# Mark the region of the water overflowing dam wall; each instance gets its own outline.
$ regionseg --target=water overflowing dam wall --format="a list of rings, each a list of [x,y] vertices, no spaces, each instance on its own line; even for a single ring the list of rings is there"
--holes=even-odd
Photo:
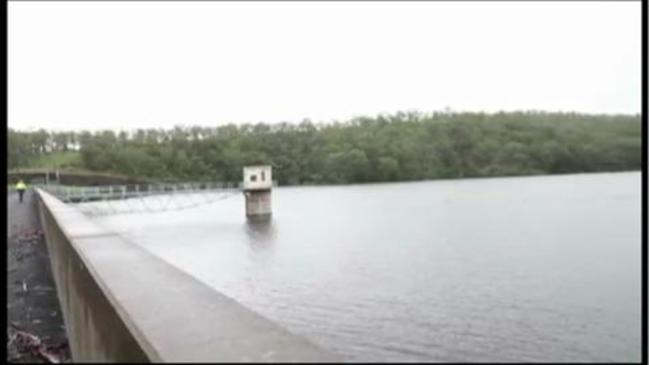
[[[334,362],[341,359],[299,336],[290,333],[278,325],[248,309],[135,244],[114,233],[99,226],[74,207],[65,204],[45,191],[37,189],[39,212],[49,252],[56,288],[68,334],[73,361],[110,362]]]

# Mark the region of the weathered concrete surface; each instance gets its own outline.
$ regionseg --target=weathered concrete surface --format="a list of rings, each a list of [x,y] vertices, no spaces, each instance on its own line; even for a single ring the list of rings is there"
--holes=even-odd
[[[253,219],[267,219],[271,217],[272,211],[271,190],[250,190],[245,192],[245,198],[246,216]]]
[[[7,223],[8,227],[7,248],[7,312],[8,326],[7,361],[16,362],[45,362],[43,356],[34,352],[34,344],[24,342],[21,333],[32,334],[40,340],[41,348],[61,361],[67,361],[70,357],[66,334],[52,274],[46,245],[41,232],[33,191],[28,190],[25,194],[23,203],[19,203],[17,193],[13,192],[7,195]]]
[[[46,192],[39,191],[42,207],[41,214],[52,259],[52,264],[75,361],[236,362],[324,362],[341,361],[339,357],[319,348],[305,339],[290,333],[271,321],[242,306],[175,267],[163,261],[134,243],[127,242],[123,237],[105,230],[87,218],[75,208],[65,205]]]

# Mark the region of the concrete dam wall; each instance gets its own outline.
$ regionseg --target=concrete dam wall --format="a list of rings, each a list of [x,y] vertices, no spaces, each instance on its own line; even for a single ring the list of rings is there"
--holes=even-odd
[[[39,213],[49,252],[53,274],[74,361],[93,362],[331,362],[342,361],[339,357],[322,349],[301,337],[290,333],[278,325],[250,310],[115,233],[105,230],[73,207],[66,205],[45,191],[37,189]]]

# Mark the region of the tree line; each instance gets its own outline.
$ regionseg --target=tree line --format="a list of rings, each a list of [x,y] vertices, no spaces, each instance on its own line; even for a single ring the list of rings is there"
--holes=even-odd
[[[394,114],[355,118],[346,122],[316,123],[306,120],[296,123],[226,125],[217,127],[179,126],[169,129],[145,129],[114,131],[49,132],[44,130],[25,132],[8,129],[8,167],[13,168],[25,166],[35,157],[59,152],[79,151],[82,168],[93,171],[109,172],[168,181],[241,180],[242,166],[254,164],[272,164],[274,178],[281,184],[335,184],[453,178],[634,170],[641,169],[641,115],[604,115],[534,112],[468,113],[437,112],[425,114],[416,112],[399,112]]]

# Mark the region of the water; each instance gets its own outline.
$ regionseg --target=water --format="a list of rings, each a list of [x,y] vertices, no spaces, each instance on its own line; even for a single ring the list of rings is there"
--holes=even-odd
[[[624,173],[481,179],[327,187],[290,187],[273,189],[273,220],[268,224],[246,224],[243,195],[187,210],[154,214],[135,214],[100,217],[98,221],[248,307],[351,361],[641,361],[641,173]]]

